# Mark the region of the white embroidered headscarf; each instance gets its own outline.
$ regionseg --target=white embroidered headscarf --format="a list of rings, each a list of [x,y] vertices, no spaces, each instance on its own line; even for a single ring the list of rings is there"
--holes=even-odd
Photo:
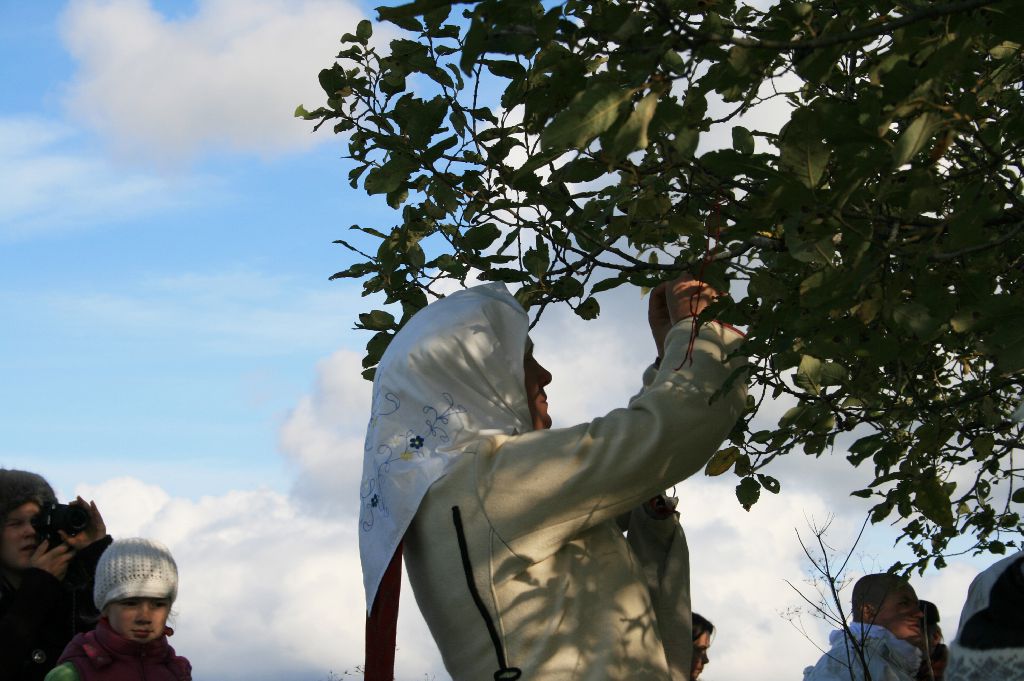
[[[463,290],[430,304],[411,318],[392,341],[376,369],[371,414],[365,441],[359,517],[360,553],[368,612],[371,607],[384,572],[429,487],[445,474],[451,462],[471,443],[487,435],[532,431],[532,422],[524,391],[524,357],[527,345],[528,315],[502,284],[494,283]]]
[[[992,589],[1005,570],[1024,555],[1024,551],[1019,551],[996,562],[977,575],[969,586],[968,593],[961,614],[956,638],[959,639],[966,624],[973,616],[989,607]]]
[[[993,589],[1005,571],[1024,555],[1024,551],[1020,551],[997,562],[976,576],[969,588],[967,597],[961,615],[956,638],[949,646],[949,660],[944,677],[948,681],[1024,681],[1024,647],[975,649],[962,646],[960,640],[967,622],[978,613],[989,608]]]

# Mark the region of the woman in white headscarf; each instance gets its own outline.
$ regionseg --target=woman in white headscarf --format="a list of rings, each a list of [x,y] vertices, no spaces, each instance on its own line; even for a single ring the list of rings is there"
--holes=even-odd
[[[367,603],[373,606],[368,635],[368,665],[372,665],[381,609],[393,610],[402,540],[416,600],[455,681],[522,678],[531,681],[603,679],[688,679],[690,667],[690,617],[687,548],[671,506],[657,500],[659,492],[701,469],[734,425],[746,402],[742,379],[716,395],[743,360],[733,356],[742,336],[729,326],[713,323],[694,329],[695,318],[715,293],[699,282],[685,276],[652,291],[649,317],[660,358],[644,375],[645,389],[626,407],[572,428],[550,429],[544,387],[552,378],[533,358],[526,313],[500,283],[474,287],[433,303],[413,317],[391,343],[377,370],[365,451],[361,493],[360,544]],[[615,358],[594,358],[595,369]]]
[[[1020,551],[993,564],[972,581],[961,615],[956,640],[950,645],[949,660],[945,673],[945,681],[1024,681],[1024,551]]]

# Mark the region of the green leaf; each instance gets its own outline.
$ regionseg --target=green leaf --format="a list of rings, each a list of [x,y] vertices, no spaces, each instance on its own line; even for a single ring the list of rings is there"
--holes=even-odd
[[[593,294],[613,289],[625,283],[625,280],[620,276],[616,276],[601,281],[593,285],[590,292]]]
[[[479,251],[488,248],[501,234],[500,229],[492,224],[488,223],[470,228],[462,237],[460,243],[463,248]]]
[[[819,394],[820,390],[822,371],[822,362],[818,359],[808,355],[803,355],[801,359],[799,367],[794,379],[796,386],[809,393],[815,395]]]
[[[932,316],[927,307],[919,303],[909,302],[897,306],[893,311],[893,321],[903,329],[908,332],[915,338],[929,341],[939,330],[941,322]]]
[[[900,167],[906,163],[921,150],[934,134],[941,121],[935,113],[927,112],[916,117],[899,136],[893,150],[893,159],[894,167]]]
[[[797,179],[800,183],[809,188],[816,188],[823,176],[829,161],[831,153],[829,147],[817,137],[813,130],[805,129],[791,122],[787,127],[783,137],[780,158],[780,164],[782,169]]]
[[[365,44],[372,36],[373,31],[372,28],[372,23],[368,20],[361,20],[357,25],[356,34],[357,38]]]
[[[611,127],[620,114],[623,107],[632,96],[637,88],[624,88],[618,83],[605,78],[594,77],[583,92],[578,95],[563,112],[557,115],[541,133],[541,143],[546,148],[572,148],[585,149],[591,141]]]
[[[717,451],[708,462],[705,468],[705,475],[710,476],[717,476],[723,474],[729,470],[739,457],[739,449],[734,446]]]
[[[820,374],[820,382],[822,386],[832,386],[841,385],[848,380],[849,373],[845,367],[835,362],[826,362],[821,365]]]
[[[395,318],[389,313],[382,310],[374,310],[369,313],[362,313],[358,315],[360,324],[358,328],[380,331],[395,328]]]
[[[329,97],[333,97],[335,93],[343,89],[346,85],[347,79],[345,74],[341,67],[336,64],[330,68],[321,70],[319,74],[319,82],[322,88]]]
[[[777,494],[780,492],[781,486],[778,480],[770,476],[762,474],[757,474],[757,479],[765,490],[766,489],[773,494]]]
[[[492,60],[488,59],[481,62],[486,65],[489,71],[496,76],[508,79],[516,79],[523,78],[526,74],[526,70],[520,63],[510,60]]]
[[[581,157],[570,162],[556,171],[556,176],[559,180],[570,183],[575,183],[590,182],[604,175],[607,171],[607,166],[585,157]]]
[[[792,425],[805,414],[808,408],[807,404],[799,404],[791,408],[786,411],[779,420],[779,428],[785,428]]]
[[[941,527],[952,527],[954,520],[949,495],[937,478],[931,478],[919,483],[913,501],[914,506],[918,508],[924,516]]]
[[[752,506],[757,502],[760,496],[761,485],[754,478],[748,477],[742,480],[736,487],[735,492],[738,500],[745,510],[749,511]]]
[[[398,20],[422,16],[434,10],[453,4],[450,0],[413,0],[415,1],[394,7],[376,7],[380,20],[394,22]]]
[[[649,143],[648,138],[648,128],[656,109],[660,95],[658,91],[652,91],[641,100],[625,122],[616,133],[608,150],[613,157],[620,158],[637,149],[646,149]]]
[[[401,186],[408,178],[411,171],[415,166],[414,162],[410,159],[398,156],[392,159],[380,167],[373,168],[368,172],[364,181],[364,189],[369,194],[385,194],[393,192]]]
[[[972,443],[972,448],[976,459],[981,460],[985,459],[991,456],[993,452],[995,441],[994,436],[990,433],[983,433],[975,438]]]
[[[732,129],[732,146],[737,152],[748,155],[753,154],[755,149],[755,142],[753,137],[749,130],[742,126],[734,126]]]
[[[1024,488],[1019,488],[1013,492],[1011,499],[1014,503],[1024,503]]]
[[[536,248],[529,249],[523,256],[523,266],[529,273],[538,278],[543,277],[546,272],[550,262],[549,252],[546,244],[539,239]]]
[[[487,281],[498,281],[508,283],[521,283],[529,281],[529,275],[519,269],[501,268],[490,268],[481,274],[480,279]]]
[[[552,287],[553,294],[563,299],[581,297],[584,292],[584,287],[582,283],[574,277],[569,274],[558,279]]]
[[[377,364],[394,336],[386,331],[380,331],[373,336],[367,344],[366,349],[366,355],[362,361],[363,368],[368,368]]]
[[[600,307],[598,301],[593,297],[587,297],[575,310],[576,314],[583,319],[588,320],[594,319],[598,317],[600,313]]]

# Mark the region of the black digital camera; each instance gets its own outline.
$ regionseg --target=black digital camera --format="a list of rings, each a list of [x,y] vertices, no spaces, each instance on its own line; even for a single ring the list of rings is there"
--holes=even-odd
[[[90,519],[89,513],[80,506],[55,503],[47,503],[42,506],[38,515],[32,518],[31,523],[41,541],[46,540],[50,549],[54,548],[64,541],[59,532],[64,531],[68,536],[74,536],[88,527]]]

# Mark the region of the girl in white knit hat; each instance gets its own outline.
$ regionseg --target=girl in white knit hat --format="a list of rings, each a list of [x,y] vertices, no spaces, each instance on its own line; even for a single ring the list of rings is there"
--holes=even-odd
[[[167,548],[157,542],[140,537],[115,541],[104,553],[97,567],[93,601],[103,614],[95,630],[75,637],[64,651],[57,667],[46,676],[46,681],[136,681],[144,677],[147,681],[191,681],[191,666],[187,659],[177,655],[166,639],[174,632],[165,624],[177,594],[178,576],[176,563]]]

